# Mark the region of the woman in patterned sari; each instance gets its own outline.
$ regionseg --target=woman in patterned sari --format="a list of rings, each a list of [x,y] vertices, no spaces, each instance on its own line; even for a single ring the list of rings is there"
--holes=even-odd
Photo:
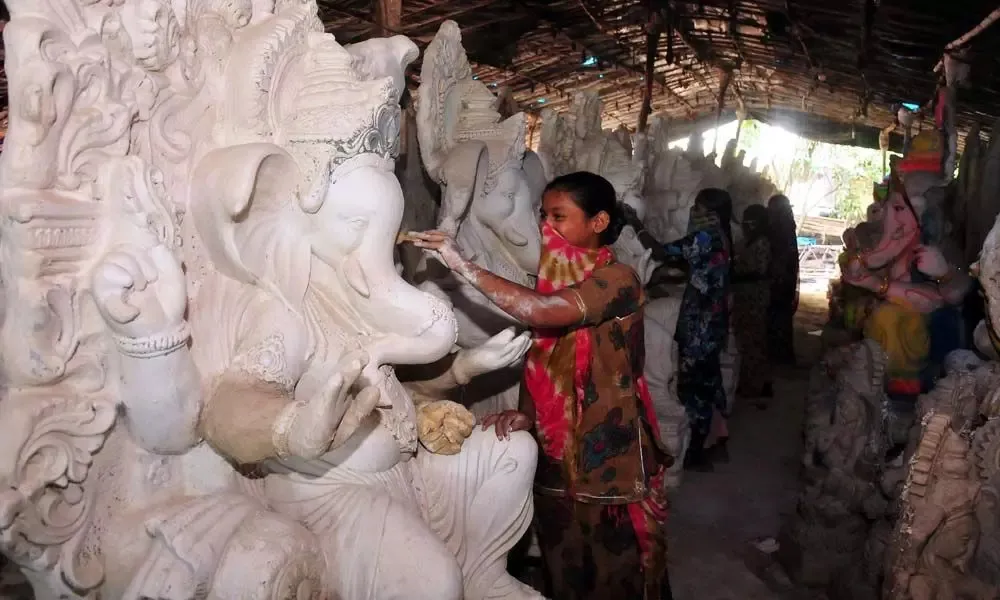
[[[722,378],[721,355],[727,346],[729,327],[729,299],[730,255],[732,246],[731,223],[732,200],[727,191],[709,187],[699,192],[691,209],[687,236],[664,246],[667,254],[683,256],[689,266],[689,280],[684,292],[675,335],[678,346],[678,366],[677,391],[681,402],[685,407],[691,426],[691,439],[685,458],[685,468],[704,471],[713,469],[705,445],[711,432],[718,437],[717,443],[723,451],[729,434],[726,428],[727,400]]]
[[[548,185],[542,198],[542,256],[534,291],[483,270],[461,256],[453,240],[439,232],[418,233],[416,245],[436,251],[444,264],[465,278],[502,309],[533,329],[533,343],[527,357],[519,411],[507,411],[484,419],[483,428],[495,425],[498,437],[517,430],[533,430],[540,447],[535,489],[536,525],[550,597],[565,600],[593,600],[612,598],[659,600],[672,598],[667,575],[665,526],[667,510],[663,476],[672,461],[660,442],[656,418],[644,377],[643,291],[635,271],[616,261],[610,247],[624,223],[613,187],[606,179],[592,173],[580,172],[558,177]]]
[[[770,276],[771,280],[770,305],[768,313],[769,353],[772,363],[790,365],[795,363],[793,336],[793,320],[798,304],[798,266],[797,227],[789,199],[783,195],[776,195],[769,199],[768,208],[770,230],[771,260]]]

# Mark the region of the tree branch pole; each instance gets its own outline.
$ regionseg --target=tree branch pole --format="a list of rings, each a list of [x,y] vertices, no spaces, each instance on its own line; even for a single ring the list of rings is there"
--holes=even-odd
[[[646,46],[646,55],[643,99],[638,118],[636,129],[637,133],[644,133],[647,128],[648,119],[652,108],[652,99],[654,83],[655,68],[658,46],[663,24],[663,20],[650,2],[649,21],[647,25]]]
[[[996,8],[977,26],[965,34],[945,46],[945,53],[952,50],[959,48],[969,43],[976,36],[1000,19],[1000,8]],[[943,58],[934,66],[933,72],[939,72],[943,67]]]
[[[401,29],[402,7],[402,0],[373,0],[373,10],[377,27],[377,37],[389,37]]]
[[[718,133],[721,117],[725,104],[725,97],[732,78],[732,71],[728,69],[718,68],[719,74],[719,91],[717,101],[717,106],[715,122],[715,129],[713,143],[713,154],[717,154]]]

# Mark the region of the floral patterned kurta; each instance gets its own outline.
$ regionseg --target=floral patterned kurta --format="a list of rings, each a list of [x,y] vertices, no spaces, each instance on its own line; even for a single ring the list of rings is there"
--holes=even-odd
[[[729,326],[729,251],[721,228],[716,225],[692,232],[683,238],[664,246],[668,253],[683,256],[689,265],[690,273],[682,302],[675,335],[679,351],[678,378],[678,394],[687,411],[695,441],[702,440],[708,435],[714,408],[725,415],[727,405],[721,372],[720,355],[726,348]]]

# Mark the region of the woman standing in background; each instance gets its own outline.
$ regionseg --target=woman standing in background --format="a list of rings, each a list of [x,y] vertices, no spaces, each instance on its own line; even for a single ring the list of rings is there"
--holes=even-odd
[[[771,257],[770,280],[770,304],[768,312],[768,354],[773,365],[793,365],[795,361],[793,334],[793,319],[798,306],[798,274],[799,270],[797,236],[797,226],[789,199],[783,195],[775,195],[768,201],[769,234]]]
[[[719,445],[724,447],[729,434],[726,428],[727,400],[721,372],[721,354],[726,348],[729,329],[729,298],[730,256],[732,245],[731,223],[732,201],[728,193],[722,189],[708,188],[699,192],[691,209],[687,236],[663,247],[668,254],[683,257],[688,264],[689,276],[682,301],[675,336],[678,346],[677,392],[690,421],[692,437],[685,458],[685,468],[697,470],[712,470],[712,465],[705,448],[710,432],[717,436]]]
[[[741,359],[741,370],[739,380],[739,395],[750,398],[765,398],[773,396],[770,362],[768,352],[768,312],[770,308],[770,287],[769,270],[771,259],[767,209],[762,205],[756,204],[748,207],[743,213],[742,228],[744,236],[743,248],[732,258],[733,326]]]

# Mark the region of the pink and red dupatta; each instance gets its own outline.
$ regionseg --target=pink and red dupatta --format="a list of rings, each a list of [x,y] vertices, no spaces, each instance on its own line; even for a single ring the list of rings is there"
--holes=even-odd
[[[525,362],[525,384],[535,406],[537,430],[542,451],[552,459],[569,462],[568,474],[572,477],[575,470],[577,417],[583,410],[584,385],[590,380],[594,328],[585,326],[571,329],[536,330]],[[598,269],[613,263],[615,259],[610,247],[587,249],[574,246],[545,222],[542,227],[543,248],[535,291],[550,294],[585,281]],[[650,560],[654,545],[651,538],[653,522],[666,522],[667,506],[663,491],[664,470],[660,469],[649,482],[652,492],[646,501],[626,505],[636,532],[645,562]],[[639,373],[636,377],[636,390],[645,416],[655,437],[659,438],[657,420],[645,378]]]

